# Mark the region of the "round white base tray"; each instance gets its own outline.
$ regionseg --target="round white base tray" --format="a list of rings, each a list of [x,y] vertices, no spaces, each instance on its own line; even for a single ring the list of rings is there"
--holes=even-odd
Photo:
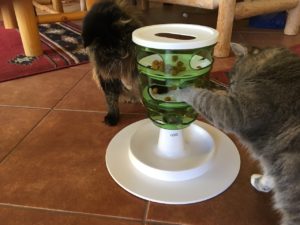
[[[196,120],[191,126],[198,126],[205,130],[213,140],[214,143],[213,156],[210,160],[209,167],[199,176],[192,179],[176,181],[169,181],[157,179],[152,176],[145,175],[145,173],[140,171],[130,158],[131,152],[131,138],[144,127],[147,127],[150,133],[155,133],[159,132],[159,128],[154,125],[149,119],[145,119],[132,124],[119,131],[111,141],[107,149],[106,158],[107,169],[114,180],[123,188],[130,193],[143,199],[149,200],[154,202],[170,204],[185,204],[199,202],[212,198],[226,190],[233,182],[238,174],[240,167],[240,158],[237,149],[231,140],[223,133],[217,129],[205,123]],[[145,145],[146,147],[147,137],[145,137]]]

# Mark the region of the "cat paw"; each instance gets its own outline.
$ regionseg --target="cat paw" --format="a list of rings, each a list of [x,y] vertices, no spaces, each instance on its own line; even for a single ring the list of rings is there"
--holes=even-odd
[[[174,92],[174,96],[177,102],[187,102],[190,97],[191,97],[192,93],[192,88],[190,87],[186,87],[188,88],[178,89]]]
[[[114,126],[118,123],[119,119],[119,116],[117,115],[107,114],[104,119],[104,123],[110,126]]]
[[[251,177],[251,184],[257,191],[264,192],[270,192],[273,188],[274,184],[272,178],[268,176],[264,176],[260,174],[253,174]]]

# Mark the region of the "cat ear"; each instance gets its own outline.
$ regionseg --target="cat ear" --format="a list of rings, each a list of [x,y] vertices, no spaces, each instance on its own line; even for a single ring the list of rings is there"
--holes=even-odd
[[[234,42],[230,43],[231,47],[232,50],[235,55],[236,56],[240,57],[248,55],[248,49],[247,47],[242,45],[243,44],[236,43],[232,43]]]

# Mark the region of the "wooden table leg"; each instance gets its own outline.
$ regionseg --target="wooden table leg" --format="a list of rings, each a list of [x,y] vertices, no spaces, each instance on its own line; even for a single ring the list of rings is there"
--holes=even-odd
[[[86,0],[86,6],[87,10],[90,10],[92,6],[95,2],[95,0]]]
[[[17,23],[14,11],[12,2],[10,1],[5,1],[1,3],[0,4],[1,12],[4,24],[4,27],[7,29],[18,28]]]
[[[284,34],[289,35],[297,35],[298,31],[299,31],[300,21],[300,0],[296,8],[292,9],[288,11],[288,15],[284,31]]]
[[[142,0],[141,3],[142,10],[148,10],[149,8],[149,0]]]
[[[54,10],[62,13],[64,12],[62,1],[63,0],[52,0],[52,5]]]
[[[80,7],[81,11],[86,11],[87,9],[86,5],[86,1],[84,0],[80,0]]]
[[[37,21],[31,0],[12,0],[18,24],[19,30],[21,37],[25,54],[27,56],[37,56],[42,55],[42,50],[40,38],[38,30]]]
[[[217,57],[228,57],[230,53],[230,45],[232,33],[233,24],[235,8],[236,4],[236,0],[220,0],[219,3],[218,15],[217,24],[217,29],[219,33],[218,43],[215,47],[214,51],[214,55]]]

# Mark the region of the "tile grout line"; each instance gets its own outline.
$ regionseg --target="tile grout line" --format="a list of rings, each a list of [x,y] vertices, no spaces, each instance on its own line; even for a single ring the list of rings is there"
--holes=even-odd
[[[6,105],[0,104],[0,108],[3,107],[17,108],[32,109],[44,109],[49,110],[52,108],[48,107],[41,107],[29,106],[15,105]]]
[[[59,108],[55,109],[57,108],[53,109],[53,111],[60,111],[75,112],[79,112],[94,113],[99,113],[101,114],[105,113],[106,115],[107,111],[103,111],[101,110],[102,111],[98,110],[100,111],[95,110],[91,110],[75,109]],[[144,115],[146,114],[141,112],[139,113],[140,112],[134,113],[135,112],[122,113],[121,111],[120,115]]]
[[[16,105],[0,104],[0,107],[5,107],[20,108],[37,109],[48,109],[53,110],[62,100],[72,89],[74,89],[75,86],[86,76],[87,76],[87,74],[92,70],[87,70],[89,71],[86,71],[78,81],[76,81],[74,85],[70,87],[68,91],[58,100],[54,106],[50,107],[42,107],[36,106]]]
[[[181,223],[174,223],[165,221],[157,220],[151,220],[151,219],[149,220],[147,219],[148,217],[151,201],[147,201],[147,203],[145,213],[143,220],[143,225],[147,225],[148,222],[155,223],[153,224],[157,223],[159,225],[159,224],[170,225],[184,225]]]
[[[133,218],[118,216],[106,215],[102,214],[90,213],[75,211],[65,210],[59,209],[55,209],[39,207],[21,205],[9,203],[0,203],[0,207],[6,207],[15,208],[35,211],[33,210],[40,211],[54,213],[68,214],[72,215],[85,216],[89,216],[101,218],[123,220],[135,222],[142,222],[143,225],[146,225],[148,221],[154,224],[175,225],[189,225],[187,224],[170,222],[166,221],[158,220],[149,220],[147,221],[146,217],[148,213],[150,202],[148,201],[147,203],[145,217],[144,215],[144,219],[141,220]]]
[[[143,219],[143,225],[146,225],[148,216],[148,214],[150,206],[150,201],[147,201],[145,212]]]
[[[15,152],[16,149],[27,136],[45,119],[45,117],[47,117],[51,111],[51,109],[48,109],[48,112],[42,117],[41,118],[41,119],[37,121],[35,125],[25,134],[24,135],[11,149],[6,155],[4,155],[0,161],[0,164],[4,162],[9,156],[10,155],[14,152]]]
[[[69,94],[78,84],[79,83],[88,75],[91,70],[87,70],[89,71],[85,72],[83,76],[76,82],[75,83],[72,87],[70,87],[68,91],[57,101],[55,105],[51,107],[51,111],[56,109],[54,108]]]
[[[59,99],[55,105],[49,108],[31,107],[12,106],[9,107],[23,108],[38,109],[47,109],[48,111],[41,119],[37,121],[35,125],[25,134],[24,135],[11,149],[8,153],[1,158],[0,163],[0,164],[4,162],[16,149],[23,141],[38,125],[53,111],[55,106],[57,106],[57,105],[75,86],[91,71],[88,71],[84,73],[84,74],[69,90]]]
[[[101,113],[106,113],[106,111],[90,110],[76,109],[60,108],[54,108],[53,111],[60,111],[75,112],[79,112],[94,113],[98,113],[103,114]]]
[[[76,109],[60,108],[56,108],[50,107],[52,108],[46,107],[37,107],[31,106],[13,105],[1,105],[0,103],[0,108],[4,107],[11,108],[15,108],[32,109],[39,109],[55,111],[59,111],[76,112],[94,113],[100,113],[98,114],[107,113],[107,111],[98,110],[94,110]],[[119,113],[122,115],[143,115],[145,114],[141,112],[133,113],[135,112],[131,112],[127,113]]]
[[[0,203],[0,207],[6,207],[22,209],[29,210],[35,210],[39,211],[56,213],[67,214],[83,216],[90,216],[102,218],[115,219],[123,220],[140,222],[141,220],[133,218],[128,217],[116,216],[100,214],[83,212],[66,210],[59,209],[55,209],[39,207],[22,205],[15,204],[9,203]]]
[[[70,87],[68,91],[58,100],[56,104],[49,108],[43,107],[22,106],[14,105],[0,105],[0,107],[24,108],[31,109],[41,109],[48,110],[48,112],[38,120],[32,128],[18,141],[4,157],[0,160],[0,164],[4,162],[17,148],[30,133],[48,116],[51,112],[56,111],[78,111],[85,112],[85,111],[86,110],[81,110],[55,109],[55,108],[65,97],[71,91],[78,85],[78,83],[84,79],[90,71],[88,71],[71,87]],[[131,221],[142,222],[142,220],[137,219],[133,218],[118,216],[112,216],[92,213],[78,212],[65,210],[34,207],[29,206],[21,205],[6,203],[0,203],[0,206],[4,206],[8,207],[35,210],[45,211],[79,215],[91,216],[111,219],[115,219]],[[90,110],[86,112],[92,112],[105,113],[101,111],[96,111]],[[137,113],[131,113],[134,114],[139,114]]]
[[[146,222],[150,222],[151,224],[152,225],[191,225],[193,224],[181,223],[171,222],[159,220],[149,220]]]
[[[59,111],[80,112],[95,113],[99,113],[104,114],[102,113],[107,113],[107,111],[90,110],[74,109],[59,108],[55,108],[65,97],[66,95],[70,93],[70,91],[74,89],[78,84],[81,81],[93,70],[91,69],[92,70],[88,70],[66,93],[59,99],[55,105],[50,108],[51,111]],[[122,115],[144,115],[144,113],[119,113]]]

